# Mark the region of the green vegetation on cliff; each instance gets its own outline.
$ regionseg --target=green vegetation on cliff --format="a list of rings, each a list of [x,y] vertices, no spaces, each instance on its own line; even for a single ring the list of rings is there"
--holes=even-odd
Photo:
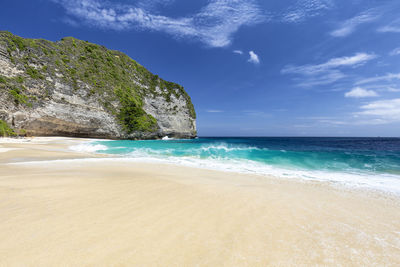
[[[115,89],[115,93],[118,97],[121,103],[121,107],[117,117],[123,126],[127,133],[131,133],[136,130],[148,132],[156,130],[156,119],[145,112],[142,108],[142,102],[140,101],[140,97],[137,97],[135,92],[130,88],[123,88],[119,87]]]
[[[0,75],[0,89],[3,88],[7,89],[10,96],[14,101],[16,105],[24,105],[28,107],[32,107],[32,105],[31,101],[35,99],[35,96],[29,96],[25,94],[26,88],[22,84],[24,79],[20,76],[18,76],[14,78],[7,78],[3,76]]]
[[[0,137],[9,137],[14,136],[16,135],[14,131],[9,127],[7,123],[2,120],[0,120]]]
[[[35,105],[40,101],[49,97],[49,92],[54,86],[54,80],[48,77],[56,77],[62,80],[64,84],[68,84],[73,91],[86,90],[87,95],[97,97],[102,105],[117,118],[123,128],[128,134],[137,131],[148,132],[157,130],[157,120],[143,110],[143,103],[144,97],[150,95],[163,97],[168,103],[173,95],[177,98],[184,97],[191,117],[195,119],[196,115],[190,98],[182,86],[162,79],[155,75],[120,51],[109,50],[103,46],[76,39],[72,37],[67,37],[57,42],[53,42],[41,39],[25,39],[4,31],[0,31],[0,46],[7,50],[10,61],[22,72],[17,76],[13,78],[0,77],[0,88],[5,88],[16,104],[29,108]],[[26,88],[30,88],[28,82],[40,84],[42,90],[38,92],[27,92]]]

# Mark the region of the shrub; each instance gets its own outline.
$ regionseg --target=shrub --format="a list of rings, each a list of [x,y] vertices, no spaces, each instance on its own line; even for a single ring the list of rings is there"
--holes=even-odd
[[[24,82],[24,78],[22,76],[18,76],[15,78],[18,83],[23,83]]]
[[[28,66],[26,66],[26,72],[31,78],[36,79],[44,79],[43,75],[40,74],[39,71],[32,67]]]
[[[67,56],[63,56],[62,59],[62,61],[66,64],[70,62],[70,60]]]
[[[18,88],[12,88],[9,92],[13,98],[15,103],[18,105],[21,104],[28,104],[28,97],[22,93],[20,89]]]
[[[24,43],[22,38],[13,36],[11,40],[12,40],[13,43],[17,46],[20,51],[21,49],[21,51],[25,49],[26,47]]]
[[[120,123],[128,134],[132,133],[135,131],[150,132],[155,130],[157,126],[157,122],[155,118],[145,112],[142,107],[143,104],[135,93],[133,89],[129,88],[124,88],[124,90],[120,87],[115,90],[116,95],[120,98],[119,99],[121,107],[117,116]]]
[[[6,122],[2,120],[0,120],[0,136],[5,137],[14,136],[16,135],[14,131],[10,128]]]

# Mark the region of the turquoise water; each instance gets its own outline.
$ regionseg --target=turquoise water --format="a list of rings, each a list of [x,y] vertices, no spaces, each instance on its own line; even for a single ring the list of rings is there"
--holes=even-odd
[[[268,175],[283,177],[317,180],[322,180],[356,186],[377,188],[393,192],[400,192],[400,139],[396,138],[201,138],[190,140],[121,141],[98,141],[90,143],[86,149],[109,154],[138,161],[148,161],[178,164],[195,167]]]

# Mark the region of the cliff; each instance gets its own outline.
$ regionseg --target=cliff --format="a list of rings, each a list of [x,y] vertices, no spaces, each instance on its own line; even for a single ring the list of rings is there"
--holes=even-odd
[[[16,36],[8,32],[0,31],[0,119],[7,123],[16,133],[37,136],[64,136],[121,139],[147,139],[166,137],[192,138],[196,136],[196,115],[190,98],[181,85],[166,81],[151,73],[138,63],[119,51],[109,50],[105,47],[70,37],[54,42],[41,39],[27,39]]]

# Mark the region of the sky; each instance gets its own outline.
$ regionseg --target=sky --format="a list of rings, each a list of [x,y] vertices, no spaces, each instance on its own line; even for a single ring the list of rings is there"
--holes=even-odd
[[[54,41],[70,36],[103,45],[108,48],[122,51],[154,73],[167,80],[181,84],[192,98],[197,114],[198,136],[400,136],[400,0],[199,0],[195,1],[181,0],[17,0],[10,1],[1,0],[0,19],[0,30],[6,30],[25,38],[42,38]]]

